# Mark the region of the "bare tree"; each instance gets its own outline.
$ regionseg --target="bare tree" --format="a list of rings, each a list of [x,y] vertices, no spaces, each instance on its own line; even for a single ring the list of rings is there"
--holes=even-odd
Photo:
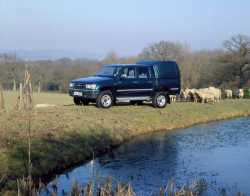
[[[178,61],[179,60],[183,57],[185,49],[185,47],[181,44],[168,41],[161,41],[157,43],[155,43],[153,44],[148,47],[144,48],[141,54],[140,55],[140,59],[159,60],[174,60]]]
[[[244,72],[248,69],[250,68],[250,38],[249,36],[241,35],[237,35],[232,37],[230,38],[232,39],[224,41],[224,47],[226,50],[226,54],[223,56],[222,61],[229,64],[233,65],[236,69],[235,77],[238,77],[239,79],[239,86],[237,87],[242,87],[245,81]]]
[[[110,54],[109,52],[105,58],[104,57],[103,63],[105,64],[109,64],[118,63],[119,59],[118,55],[114,52],[110,52]]]

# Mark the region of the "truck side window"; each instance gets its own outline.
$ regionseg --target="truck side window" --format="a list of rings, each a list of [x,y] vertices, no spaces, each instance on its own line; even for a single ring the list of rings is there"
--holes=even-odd
[[[114,75],[115,77],[119,75],[120,69],[121,68],[117,67],[114,72]]]
[[[153,68],[155,75],[156,78],[159,78],[159,71],[158,67],[154,65]]]
[[[131,67],[124,67],[126,68],[122,68],[120,74],[122,76],[126,78],[131,79],[135,78],[135,68]]]
[[[128,68],[128,73],[127,78],[135,78],[135,68]]]
[[[156,77],[155,74],[153,67],[149,67],[150,78],[155,78]]]
[[[144,78],[145,79],[146,78],[150,78],[149,70],[148,67],[138,67],[138,78]]]

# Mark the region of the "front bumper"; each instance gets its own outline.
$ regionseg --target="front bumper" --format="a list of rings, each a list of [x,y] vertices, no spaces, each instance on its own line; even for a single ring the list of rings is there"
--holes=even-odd
[[[69,89],[69,95],[73,97],[81,97],[87,99],[96,99],[98,96],[100,91],[98,90],[94,90],[78,89]],[[74,95],[74,92],[81,92],[82,94],[82,96],[76,95]]]

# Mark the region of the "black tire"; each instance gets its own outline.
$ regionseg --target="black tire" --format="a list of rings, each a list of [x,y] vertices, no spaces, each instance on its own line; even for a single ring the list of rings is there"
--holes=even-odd
[[[86,106],[89,105],[89,100],[85,99],[82,99],[82,104]]]
[[[81,100],[82,99],[78,97],[74,97],[73,100],[76,106],[77,105],[81,105],[82,104]]]
[[[143,105],[143,101],[130,101],[130,104],[135,105]]]
[[[157,92],[154,96],[152,100],[153,106],[156,108],[165,108],[168,102],[168,97],[166,93],[162,92]]]
[[[100,108],[109,108],[113,105],[114,101],[111,91],[102,91],[98,96],[96,102],[96,106]]]

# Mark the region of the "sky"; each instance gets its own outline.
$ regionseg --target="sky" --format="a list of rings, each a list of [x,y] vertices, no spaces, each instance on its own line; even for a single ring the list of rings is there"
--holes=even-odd
[[[237,34],[241,34],[250,35],[250,0],[137,0],[32,0],[0,0],[0,49],[13,50],[55,50],[76,51],[88,54],[105,55],[112,51],[116,52],[119,56],[125,56],[136,55],[141,52],[143,48],[161,40],[176,41],[189,45],[193,50],[208,49],[214,49],[222,47],[223,41]]]

